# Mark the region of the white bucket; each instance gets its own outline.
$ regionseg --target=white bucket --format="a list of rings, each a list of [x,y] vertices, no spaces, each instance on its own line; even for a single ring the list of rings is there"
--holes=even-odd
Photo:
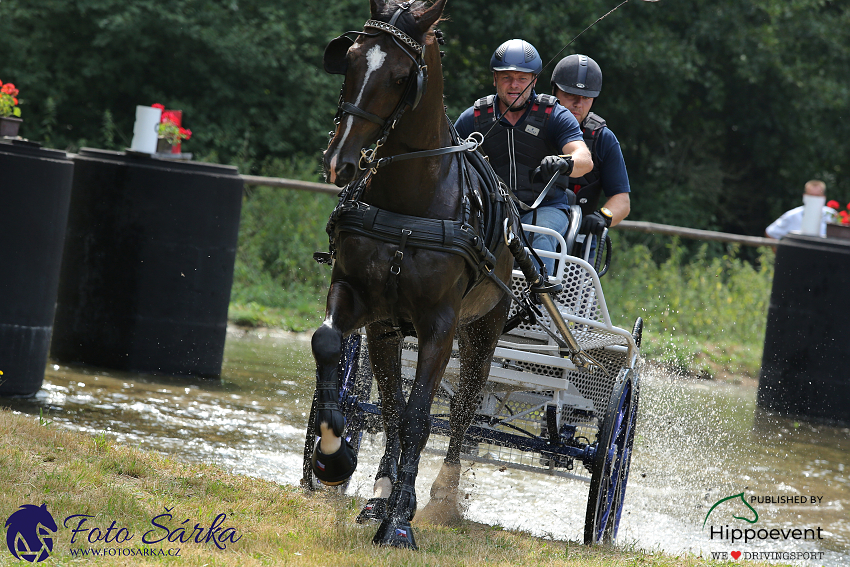
[[[134,133],[130,149],[134,151],[148,153],[152,154],[156,152],[158,136],[158,128],[160,123],[162,111],[161,109],[148,106],[136,106],[136,117],[134,127]]]
[[[826,198],[823,196],[818,196],[803,194],[804,209],[801,230],[802,234],[821,236],[822,213]]]

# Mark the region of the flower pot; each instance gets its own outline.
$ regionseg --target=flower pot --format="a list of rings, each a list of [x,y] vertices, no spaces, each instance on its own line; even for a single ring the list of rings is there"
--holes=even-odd
[[[156,153],[172,153],[174,147],[164,138],[160,137],[157,142]]]
[[[831,223],[827,223],[826,230],[826,236],[828,237],[835,238],[850,239],[850,225],[835,224]]]
[[[0,137],[4,136],[15,137],[18,135],[18,131],[23,119],[12,117],[0,117]]]

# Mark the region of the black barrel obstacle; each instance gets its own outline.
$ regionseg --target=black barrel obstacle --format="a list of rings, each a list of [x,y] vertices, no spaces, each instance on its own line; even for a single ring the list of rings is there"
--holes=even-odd
[[[782,239],[778,245],[758,393],[758,406],[786,415],[801,416],[850,424],[850,326],[847,315],[850,295],[850,240],[792,234]]]
[[[159,159],[148,156],[83,148],[74,159],[75,171],[51,352],[53,360],[147,373],[219,377],[221,369],[241,207],[243,184],[235,167]]]
[[[54,314],[73,173],[73,162],[61,151],[42,149],[38,144],[21,140],[0,141],[0,373],[0,396],[26,396],[35,394],[42,385],[47,360]]]

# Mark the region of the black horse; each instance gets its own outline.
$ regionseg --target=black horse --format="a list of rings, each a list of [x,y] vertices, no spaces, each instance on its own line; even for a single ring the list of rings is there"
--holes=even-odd
[[[373,540],[375,544],[417,548],[409,524],[416,511],[415,481],[421,452],[430,434],[430,408],[457,338],[461,364],[460,381],[451,405],[451,439],[447,455],[448,477],[457,477],[462,439],[473,418],[477,395],[486,381],[496,342],[506,322],[511,299],[503,283],[509,279],[514,258],[505,243],[505,227],[518,228],[515,212],[500,192],[488,193],[486,181],[469,163],[481,158],[458,141],[444,110],[440,51],[433,27],[441,17],[446,0],[437,0],[430,8],[419,2],[398,4],[371,0],[371,18],[360,32],[351,32],[334,40],[325,51],[325,70],[345,75],[336,127],[323,161],[328,180],[345,189],[329,223],[334,260],[324,322],[314,334],[311,344],[317,365],[317,400],[316,434],[321,437],[313,456],[313,473],[326,484],[341,484],[353,473],[357,458],[342,437],[344,418],[338,407],[337,375],[343,337],[365,326],[374,375],[380,390],[387,445],[376,478],[376,491],[386,496],[386,516]],[[418,364],[408,400],[403,399],[400,364],[402,336],[415,335],[418,341]]]

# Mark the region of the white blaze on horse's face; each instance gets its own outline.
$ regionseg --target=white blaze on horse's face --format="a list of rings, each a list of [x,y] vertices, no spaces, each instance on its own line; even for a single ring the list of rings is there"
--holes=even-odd
[[[366,54],[367,68],[360,91],[353,105],[359,107],[369,79],[373,72],[381,68],[386,58],[387,54],[378,45],[374,45]],[[349,115],[345,115],[344,119],[345,123],[345,129],[339,141],[337,147],[342,147],[351,129],[353,121],[353,116]],[[339,154],[337,152],[333,157],[329,165],[331,182],[334,183],[336,176],[336,167]],[[353,43],[350,49],[356,49],[361,46],[357,43]]]

